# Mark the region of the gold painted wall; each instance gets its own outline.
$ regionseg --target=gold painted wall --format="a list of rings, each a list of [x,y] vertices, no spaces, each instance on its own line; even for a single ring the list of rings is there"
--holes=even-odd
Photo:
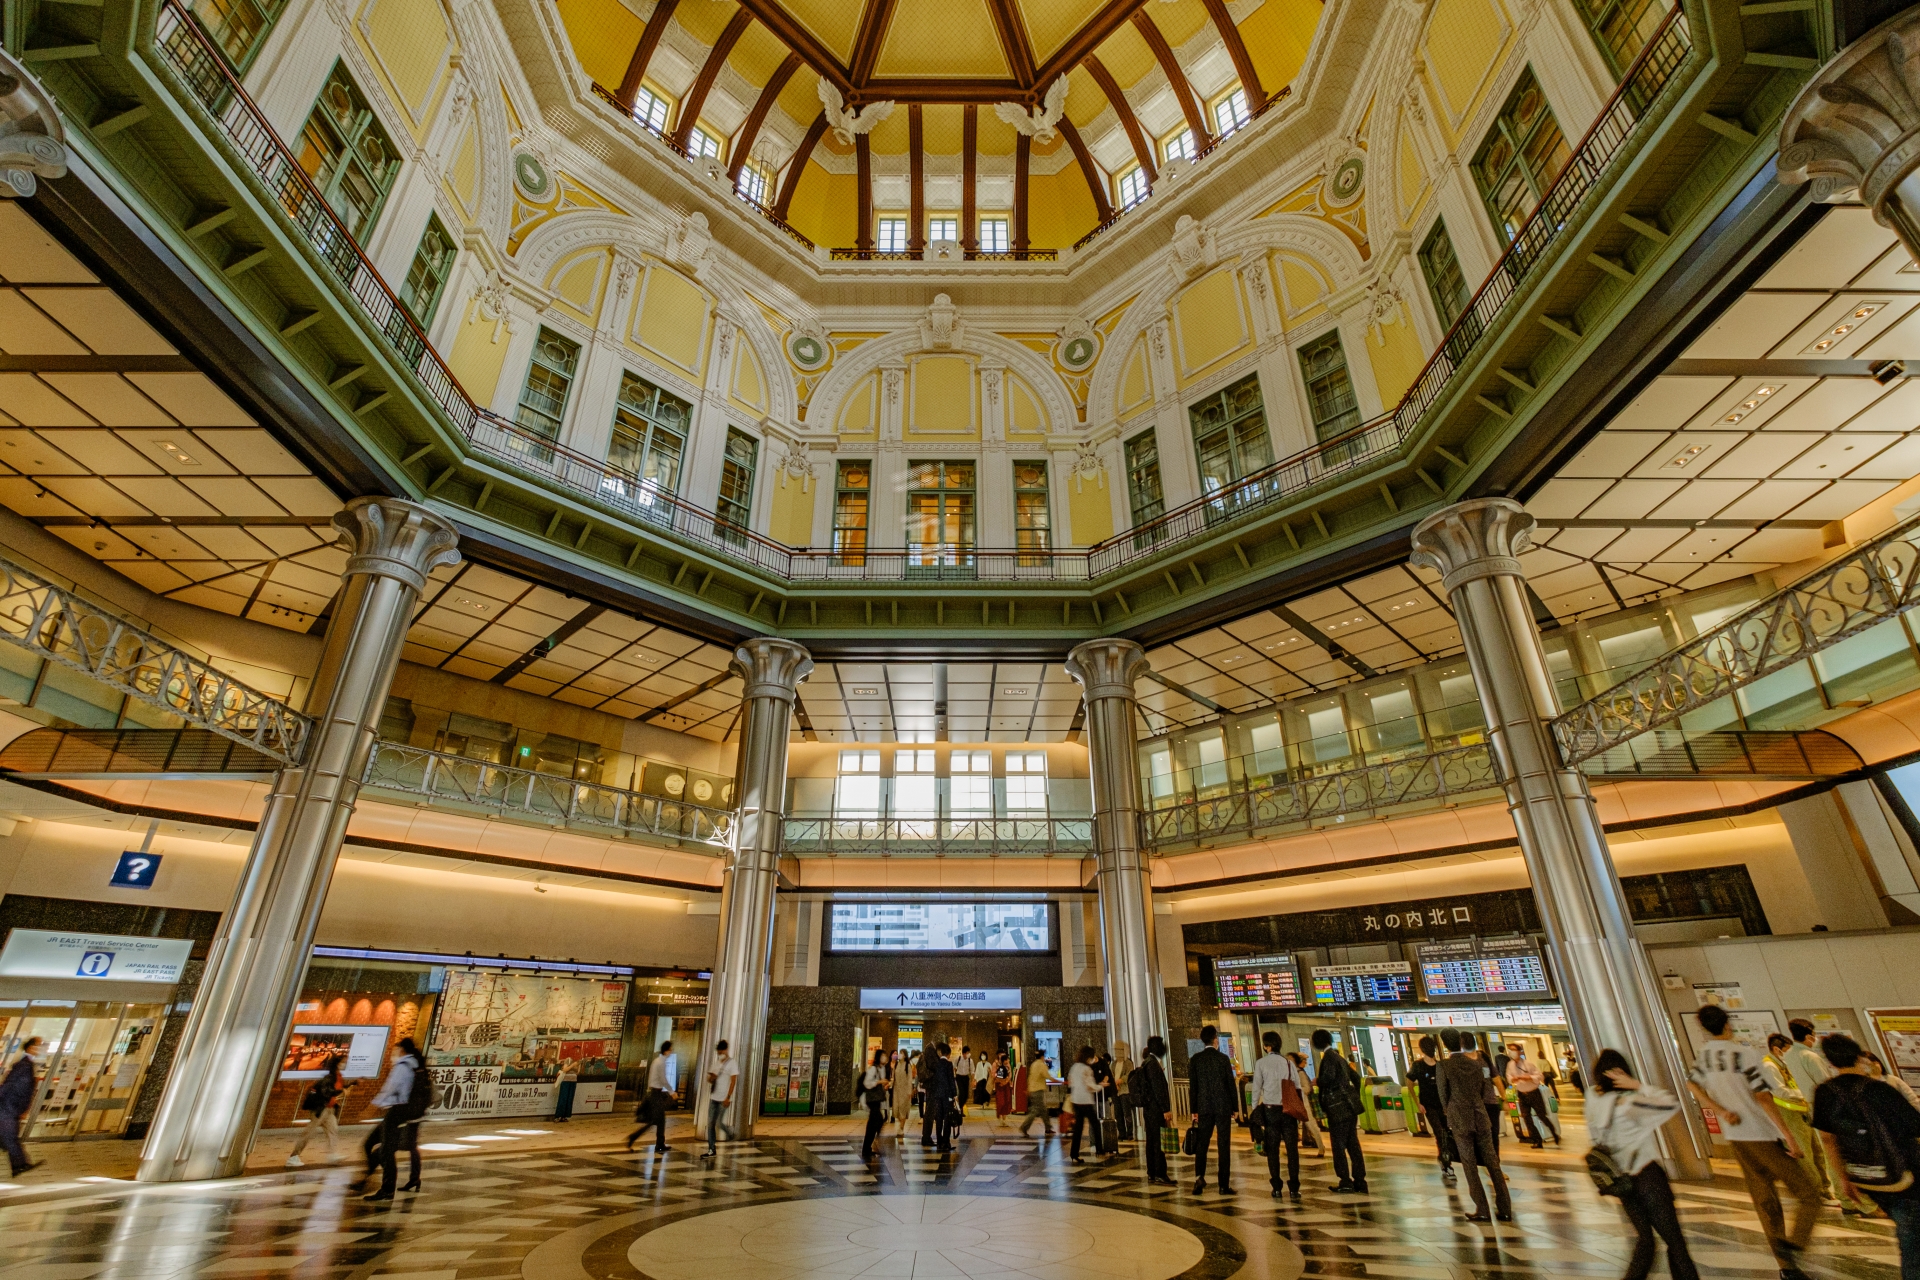
[[[1240,353],[1252,344],[1252,332],[1235,269],[1223,268],[1205,277],[1181,294],[1173,306],[1176,365],[1183,385],[1215,365]]]
[[[783,466],[776,469],[769,520],[768,536],[789,546],[802,547],[811,545],[814,505],[820,487],[817,480],[804,482],[791,476]]]
[[[857,223],[857,182],[853,175],[834,175],[810,160],[803,172],[788,212],[788,221],[817,244],[831,248],[852,246],[855,242]]]
[[[732,379],[729,389],[729,397],[735,404],[756,414],[766,414],[768,407],[768,395],[764,375],[757,355],[743,335],[736,335],[734,340],[735,358]]]
[[[1497,0],[1437,0],[1429,16],[1425,45],[1430,78],[1442,97],[1448,131],[1456,136],[1461,122],[1471,112],[1490,75],[1504,57],[1505,42],[1512,29]]]
[[[840,435],[871,436],[878,431],[878,389],[879,373],[866,375],[847,395],[840,408],[836,429]]]
[[[1084,176],[1077,163],[1069,165],[1053,175],[1035,175],[1030,180],[1029,203],[1029,246],[1036,249],[1068,248],[1098,224],[1097,211]]]
[[[1265,0],[1262,4],[1237,25],[1263,87],[1271,96],[1293,81],[1303,63],[1325,6],[1321,0]]]
[[[355,17],[354,33],[405,112],[407,125],[416,142],[423,139],[431,121],[435,102],[444,92],[448,80],[447,65],[455,47],[440,0],[368,0]]]
[[[1397,403],[1418,376],[1425,363],[1426,353],[1414,329],[1410,314],[1404,304],[1399,307],[1398,323],[1370,327],[1366,343],[1367,353],[1383,406],[1392,407]]]
[[[611,252],[603,246],[578,251],[563,258],[549,274],[545,287],[555,296],[555,305],[587,324],[596,324],[611,264]]]
[[[495,323],[473,316],[461,325],[456,332],[448,363],[451,372],[477,403],[485,405],[491,402],[496,390],[508,349],[509,335],[503,327],[498,330],[498,342]]]
[[[644,27],[642,20],[616,0],[557,0],[556,7],[584,71],[594,80],[609,90],[617,90],[624,79],[628,63],[640,40]]]
[[[643,351],[688,375],[704,376],[711,298],[704,289],[674,270],[650,261],[639,287],[630,342]]]
[[[1106,474],[1104,469],[1093,478],[1083,478],[1070,467],[1064,481],[1068,488],[1073,546],[1090,546],[1112,536],[1114,532],[1111,499],[1105,484]]]
[[[1136,339],[1126,358],[1116,392],[1116,412],[1123,420],[1151,406],[1153,399],[1152,373],[1146,337],[1142,335]]]
[[[909,368],[908,414],[905,425],[905,435],[934,435],[949,439],[978,439],[980,434],[977,378],[971,361],[962,356],[934,355],[915,358]]]

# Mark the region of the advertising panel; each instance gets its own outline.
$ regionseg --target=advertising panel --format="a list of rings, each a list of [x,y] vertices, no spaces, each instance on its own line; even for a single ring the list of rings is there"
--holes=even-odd
[[[442,1092],[442,1106],[431,1113],[437,1117],[535,1116],[551,1113],[561,1064],[572,1065],[582,1086],[615,1080],[629,987],[627,983],[587,977],[458,970],[448,972],[427,1056],[430,1072]],[[576,1111],[583,1110],[576,1090]]]
[[[331,1025],[297,1024],[293,1028],[280,1075],[281,1079],[317,1079],[324,1076],[330,1062],[339,1058],[341,1079],[371,1079],[379,1076],[390,1027],[380,1024]]]

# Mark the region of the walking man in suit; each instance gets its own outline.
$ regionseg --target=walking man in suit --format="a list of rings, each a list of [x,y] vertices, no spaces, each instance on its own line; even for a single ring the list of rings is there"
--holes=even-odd
[[[1190,1103],[1197,1132],[1193,1194],[1204,1192],[1209,1140],[1217,1133],[1219,1164],[1217,1186],[1221,1195],[1233,1195],[1230,1168],[1230,1150],[1233,1122],[1240,1106],[1238,1077],[1230,1058],[1216,1048],[1217,1028],[1210,1024],[1201,1029],[1202,1050],[1192,1056],[1189,1062]]]
[[[1437,1064],[1437,1089],[1461,1167],[1465,1173],[1475,1209],[1466,1219],[1473,1222],[1489,1222],[1487,1195],[1479,1178],[1477,1165],[1486,1167],[1495,1188],[1494,1210],[1499,1222],[1513,1221],[1508,1186],[1501,1170],[1485,1099],[1491,1084],[1484,1065],[1471,1051],[1477,1045],[1472,1033],[1445,1027],[1440,1036],[1450,1055]]]

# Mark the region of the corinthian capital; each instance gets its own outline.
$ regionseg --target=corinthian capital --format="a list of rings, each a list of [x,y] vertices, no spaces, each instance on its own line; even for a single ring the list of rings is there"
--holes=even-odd
[[[1529,546],[1535,519],[1518,503],[1505,497],[1468,500],[1443,510],[1422,521],[1413,532],[1411,564],[1440,571],[1447,592],[1471,580],[1501,574],[1523,576],[1517,555]]]
[[[424,589],[427,574],[439,566],[459,564],[458,535],[450,522],[429,508],[398,498],[363,497],[353,500],[333,518],[334,527],[353,541],[354,547],[345,571],[347,575],[371,573],[395,578],[420,591]]]
[[[0,197],[31,197],[36,191],[38,178],[56,179],[65,176],[68,170],[64,129],[51,95],[25,67],[4,49],[0,49]]]
[[[1070,652],[1064,663],[1065,670],[1083,689],[1085,699],[1089,702],[1102,698],[1118,697],[1135,698],[1135,681],[1150,665],[1142,647],[1133,641],[1116,638],[1103,638],[1084,642]]]
[[[1813,199],[1824,202],[1860,200],[1872,209],[1878,221],[1907,235],[1920,212],[1887,207],[1901,200],[1901,187],[1920,165],[1920,54],[1920,11],[1910,10],[1881,25],[1839,53],[1807,84],[1782,120],[1777,171],[1782,183],[1811,184]],[[1909,251],[1920,254],[1920,248],[1909,242]]]
[[[729,669],[731,673],[741,678],[744,685],[743,698],[772,697],[791,703],[796,699],[798,685],[813,669],[814,663],[810,653],[801,645],[789,640],[772,637],[757,637],[746,641],[736,648]]]

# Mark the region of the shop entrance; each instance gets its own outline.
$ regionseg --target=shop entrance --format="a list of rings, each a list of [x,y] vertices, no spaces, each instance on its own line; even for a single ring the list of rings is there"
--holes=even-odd
[[[936,1012],[916,1014],[904,1012],[896,1014],[869,1013],[865,1019],[866,1060],[870,1062],[873,1051],[884,1050],[891,1056],[897,1049],[909,1053],[931,1051],[936,1044],[948,1043],[956,1059],[963,1048],[970,1048],[976,1057],[984,1050],[991,1062],[1000,1052],[1009,1054],[1009,1061],[1017,1065],[1024,1060],[1020,1044],[1020,1018],[1019,1014],[972,1015]]]
[[[67,1140],[80,1136],[116,1136],[124,1132],[157,1043],[167,1006],[163,1003],[36,999],[0,1001],[0,1042],[4,1042],[4,1057],[11,1060],[28,1038],[39,1037],[45,1042],[47,1071],[23,1126],[23,1136],[36,1141]]]

